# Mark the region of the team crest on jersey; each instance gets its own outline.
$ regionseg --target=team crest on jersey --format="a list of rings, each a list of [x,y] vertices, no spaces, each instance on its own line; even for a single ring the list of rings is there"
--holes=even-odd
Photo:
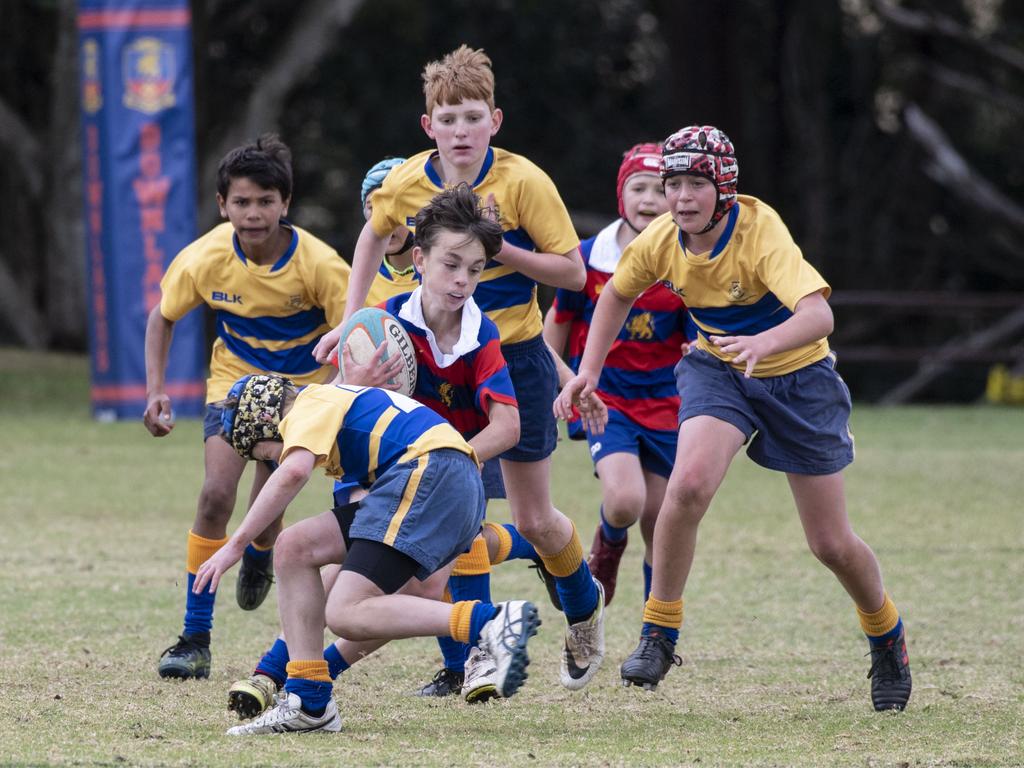
[[[626,324],[626,328],[630,335],[630,340],[643,340],[652,339],[654,335],[653,318],[650,312],[643,312],[636,315]]]
[[[604,287],[604,284],[598,284],[594,286],[594,291],[595,295],[600,295]]]
[[[453,388],[450,382],[445,381],[440,384],[438,388],[438,395],[445,407],[450,408],[453,402]]]
[[[732,281],[728,294],[731,301],[741,301],[746,297],[746,293],[738,281]]]
[[[125,49],[122,61],[125,90],[123,97],[124,107],[148,114],[154,114],[175,104],[174,83],[175,68],[174,49],[166,43],[154,37],[143,37],[136,40]]]
[[[302,307],[304,302],[301,295],[291,295],[289,299],[287,307],[293,309],[298,309]]]

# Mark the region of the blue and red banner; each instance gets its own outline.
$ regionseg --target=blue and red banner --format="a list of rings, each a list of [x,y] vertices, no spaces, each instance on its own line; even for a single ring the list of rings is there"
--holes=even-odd
[[[91,400],[96,419],[140,419],[146,402],[144,343],[147,315],[160,301],[160,279],[173,256],[196,237],[195,141],[189,0],[79,0],[77,20],[80,46],[83,165],[91,369]],[[166,389],[179,416],[200,415],[205,397],[205,345],[202,313],[191,313],[176,324],[167,365]]]

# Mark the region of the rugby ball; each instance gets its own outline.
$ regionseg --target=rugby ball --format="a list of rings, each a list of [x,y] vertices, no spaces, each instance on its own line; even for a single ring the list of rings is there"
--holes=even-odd
[[[339,346],[336,351],[339,370],[344,378],[345,374],[342,350],[347,343],[353,360],[360,365],[367,363],[382,342],[388,342],[382,360],[388,360],[397,355],[403,360],[402,369],[388,384],[398,384],[398,392],[410,396],[415,388],[417,376],[417,364],[415,352],[411,339],[403,327],[395,317],[384,310],[374,307],[366,307],[355,312],[343,326],[339,339]]]

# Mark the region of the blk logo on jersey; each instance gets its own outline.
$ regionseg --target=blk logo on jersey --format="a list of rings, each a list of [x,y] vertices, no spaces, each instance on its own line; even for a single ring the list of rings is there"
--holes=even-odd
[[[732,281],[728,294],[731,301],[741,301],[746,297],[746,293],[738,281]]]
[[[218,291],[212,291],[212,301],[217,302],[221,302],[240,305],[244,302],[242,296],[238,294],[230,294],[226,292]]]
[[[679,297],[685,300],[685,292],[681,288],[677,288],[670,280],[662,280],[661,284]]]

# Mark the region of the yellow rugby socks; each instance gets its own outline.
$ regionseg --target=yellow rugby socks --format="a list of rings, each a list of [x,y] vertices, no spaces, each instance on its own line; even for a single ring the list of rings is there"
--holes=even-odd
[[[201,594],[193,594],[193,587],[198,569],[204,563],[228,541],[227,537],[219,539],[209,539],[198,535],[190,530],[188,535],[187,556],[187,592],[183,634],[190,636],[206,633],[208,643],[208,635],[212,628],[215,594],[206,587]]]
[[[297,660],[289,661],[286,667],[288,678],[283,689],[288,693],[297,695],[302,700],[302,710],[313,716],[319,716],[323,714],[330,699],[333,685],[328,670],[328,662],[322,658],[315,660]]]
[[[883,604],[877,611],[870,613],[864,611],[858,605],[856,609],[862,629],[872,644],[886,644],[897,637],[902,629],[902,623],[899,613],[889,595],[885,592]]]
[[[472,543],[470,550],[457,558],[446,588],[450,602],[471,601],[490,603],[490,571],[491,567],[486,539],[479,534]],[[444,667],[455,672],[463,672],[470,649],[469,645],[451,637],[439,637],[438,642],[443,658]]]
[[[555,578],[555,585],[568,623],[573,624],[587,620],[597,608],[599,593],[589,568],[583,557],[582,545],[573,523],[571,537],[562,550],[552,555],[540,555],[545,567]]]
[[[652,595],[647,600],[644,607],[642,635],[660,634],[668,639],[674,644],[678,641],[679,631],[683,621],[683,600],[667,601],[659,600]]]

